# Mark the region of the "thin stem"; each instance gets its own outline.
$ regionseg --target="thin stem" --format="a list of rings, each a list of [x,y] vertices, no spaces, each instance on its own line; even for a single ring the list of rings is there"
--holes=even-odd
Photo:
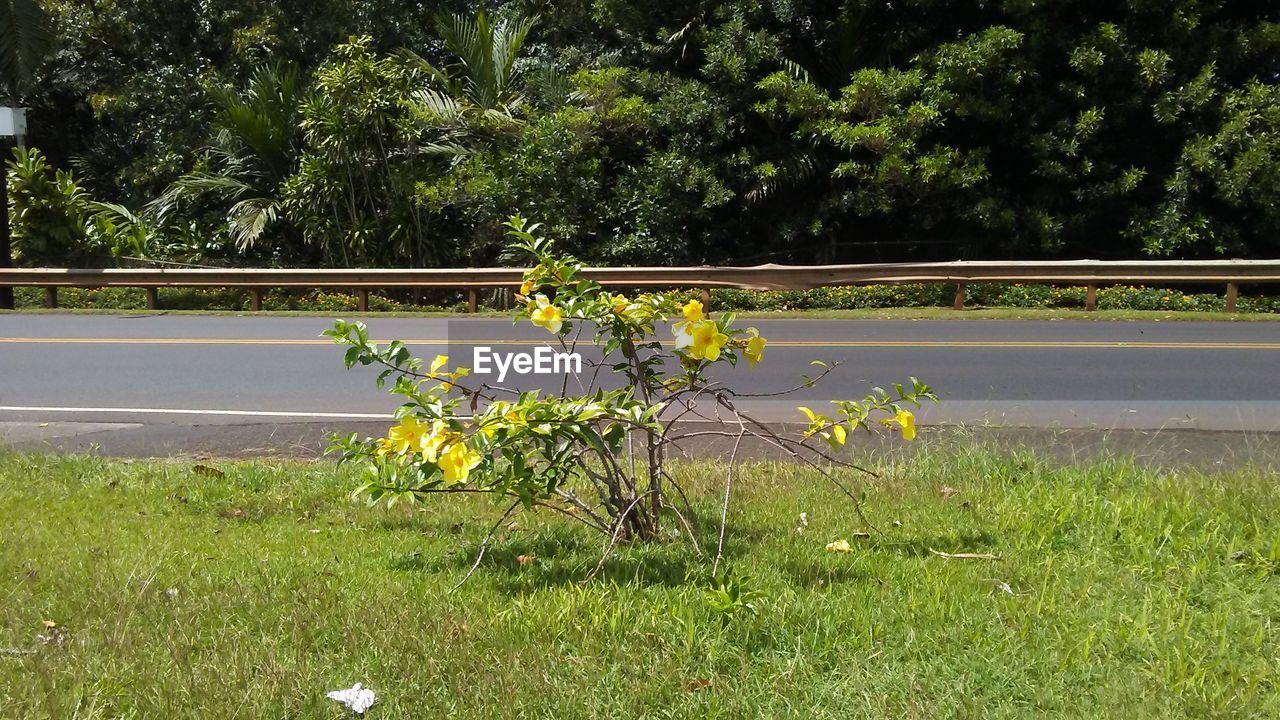
[[[454,592],[472,576],[481,562],[486,552],[488,545],[492,539],[497,530],[506,519],[521,505],[520,501],[517,501],[510,506],[494,524],[490,529],[483,540],[476,558],[474,562],[466,574],[460,581],[450,588],[449,593]]]

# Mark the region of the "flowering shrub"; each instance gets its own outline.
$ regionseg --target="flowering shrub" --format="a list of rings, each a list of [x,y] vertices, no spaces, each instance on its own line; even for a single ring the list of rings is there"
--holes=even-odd
[[[928,387],[912,378],[909,386],[894,384],[892,393],[878,388],[860,401],[834,401],[829,415],[802,408],[810,423],[799,437],[784,436],[737,408],[738,401],[751,395],[730,389],[713,379],[713,367],[745,361],[752,367],[763,360],[769,342],[754,328],[737,328],[732,312],[714,316],[697,300],[681,302],[673,295],[646,293],[629,296],[609,291],[582,275],[578,261],[552,253],[552,244],[517,216],[508,222],[513,249],[536,260],[515,297],[523,305],[519,315],[545,330],[565,350],[586,337],[603,351],[603,363],[581,377],[585,389],[574,397],[510,391],[475,382],[468,368],[452,366],[443,354],[427,365],[397,340],[383,346],[370,342],[365,325],[338,321],[326,334],[347,347],[345,365],[380,365],[379,385],[404,398],[387,437],[360,439],[353,435],[334,441],[345,460],[363,462],[365,479],[358,491],[372,502],[414,501],[436,493],[481,492],[509,501],[504,518],[519,508],[542,508],[565,515],[607,535],[611,543],[659,539],[668,521],[702,552],[684,495],[666,469],[668,453],[680,440],[703,435],[732,438],[734,450],[725,474],[724,508],[716,554],[718,564],[738,449],[744,438],[757,438],[818,469],[857,503],[837,469],[856,467],[835,456],[851,432],[879,422],[898,429],[907,440],[916,434],[911,408],[936,397]],[[622,389],[604,389],[596,379],[603,368],[626,377]],[[714,430],[684,430],[680,420],[718,420]],[[823,374],[803,382],[810,386],[833,368],[821,363]],[[667,331],[662,326],[671,318],[677,318]]]

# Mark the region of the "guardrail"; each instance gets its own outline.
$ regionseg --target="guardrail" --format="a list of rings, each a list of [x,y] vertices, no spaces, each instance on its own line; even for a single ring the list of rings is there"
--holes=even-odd
[[[969,261],[844,265],[795,266],[771,264],[748,267],[631,267],[587,268],[583,274],[605,285],[628,287],[702,288],[705,297],[713,287],[759,290],[803,290],[821,287],[874,284],[933,283],[956,284],[954,308],[963,309],[966,285],[993,282],[1035,282],[1087,287],[1086,310],[1095,310],[1097,287],[1118,284],[1197,284],[1226,285],[1226,311],[1234,313],[1240,284],[1280,284],[1280,260],[1140,261],[1079,261]],[[357,291],[360,310],[367,310],[369,292],[376,289],[455,288],[467,290],[469,311],[477,310],[479,288],[518,287],[522,278],[522,268],[403,269],[95,269],[12,268],[0,270],[0,287],[44,287],[48,307],[57,307],[57,288],[133,287],[146,289],[148,308],[159,308],[157,288],[235,288],[251,292],[253,310],[260,310],[265,289],[347,289]]]

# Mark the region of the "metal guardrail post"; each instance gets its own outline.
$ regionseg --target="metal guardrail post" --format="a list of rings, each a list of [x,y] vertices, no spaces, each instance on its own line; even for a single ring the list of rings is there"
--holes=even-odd
[[[1097,286],[1092,284],[1087,286],[1085,306],[1085,311],[1095,311],[1097,306]]]
[[[710,310],[711,306],[711,292],[709,288],[703,287],[700,292],[700,300],[705,309]]]
[[[1237,308],[1238,290],[1238,285],[1235,283],[1228,283],[1227,285],[1225,303],[1225,310],[1229,313],[1235,313]]]
[[[368,312],[369,306],[369,290],[362,288],[357,290],[357,303],[359,312]]]
[[[250,291],[251,310],[256,312],[261,311],[263,307],[264,291],[260,288],[252,288]]]
[[[966,283],[962,282],[956,283],[956,290],[953,305],[953,310],[959,311],[964,309]]]
[[[146,303],[148,309],[153,310],[159,309],[158,289],[154,287],[145,287]]]
[[[56,309],[58,306],[58,289],[55,287],[44,287],[45,295],[45,303],[47,308],[52,309]]]
[[[472,287],[467,289],[467,301],[468,313],[474,314],[478,312],[478,292],[476,288]]]

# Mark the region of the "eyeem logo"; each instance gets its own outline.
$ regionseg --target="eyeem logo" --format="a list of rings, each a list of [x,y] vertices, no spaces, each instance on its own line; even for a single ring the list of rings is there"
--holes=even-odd
[[[477,374],[490,374],[497,370],[497,382],[503,382],[510,370],[520,375],[535,374],[557,374],[582,373],[582,359],[578,352],[556,352],[546,345],[535,349],[533,353],[506,353],[494,352],[489,346],[478,346],[473,348],[473,356],[472,371]]]

